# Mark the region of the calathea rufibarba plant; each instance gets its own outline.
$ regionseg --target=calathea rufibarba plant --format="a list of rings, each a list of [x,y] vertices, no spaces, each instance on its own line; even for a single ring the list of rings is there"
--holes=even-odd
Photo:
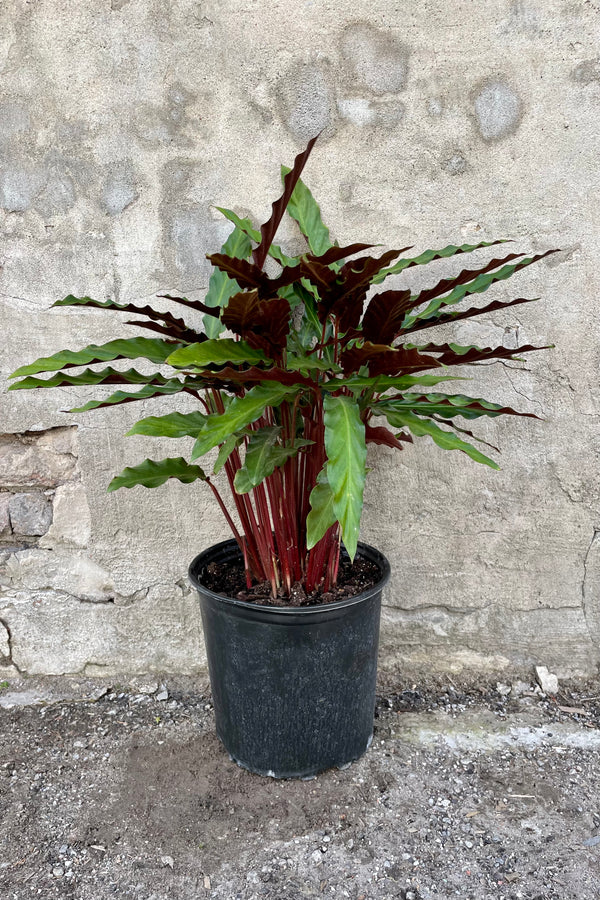
[[[235,226],[220,252],[207,256],[214,268],[204,302],[166,294],[159,296],[203,316],[204,327],[197,330],[176,315],[147,306],[70,296],[53,305],[101,308],[137,316],[125,324],[153,330],[157,337],[129,337],[75,351],[66,350],[17,369],[12,389],[47,388],[75,385],[136,385],[134,392],[120,390],[71,411],[78,412],[181,393],[194,397],[199,409],[141,418],[128,434],[196,439],[188,461],[180,456],[128,467],[110,483],[108,491],[140,485],[154,489],[172,477],[186,483],[203,480],[214,495],[243,553],[247,584],[269,582],[273,597],[285,598],[298,582],[308,595],[336,584],[342,540],[351,559],[356,554],[369,442],[401,450],[416,437],[429,436],[441,449],[462,451],[475,461],[498,469],[498,465],[465,438],[484,444],[461,421],[487,416],[529,415],[482,399],[430,390],[456,378],[450,368],[512,358],[541,347],[483,347],[431,342],[421,336],[423,331],[530,301],[524,298],[464,307],[463,303],[556,250],[529,256],[513,251],[439,281],[413,294],[408,288],[381,289],[385,280],[417,266],[505,243],[501,240],[446,247],[407,257],[411,247],[372,254],[374,244],[356,243],[341,247],[331,240],[315,200],[300,177],[316,139],[312,139],[290,169],[282,168],[283,191],[260,230],[228,209],[220,210]],[[285,211],[295,220],[308,244],[304,253],[290,258],[272,241]],[[146,375],[132,368],[88,368],[96,364],[141,358],[161,369]],[[209,474],[196,461],[215,450]],[[277,263],[277,274],[266,274],[267,255]],[[230,502],[218,484],[228,484]]]

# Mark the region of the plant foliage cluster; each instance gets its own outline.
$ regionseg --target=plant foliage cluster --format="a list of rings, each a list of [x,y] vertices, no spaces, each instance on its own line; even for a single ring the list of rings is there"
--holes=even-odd
[[[413,294],[408,288],[380,289],[388,277],[417,266],[506,243],[502,240],[450,246],[409,257],[410,247],[373,254],[373,245],[356,242],[342,248],[332,241],[313,196],[300,177],[316,138],[296,158],[292,169],[282,168],[283,191],[260,230],[228,209],[220,210],[235,226],[220,252],[207,256],[214,268],[204,302],[161,294],[175,304],[202,314],[204,327],[198,332],[177,315],[145,306],[69,296],[53,305],[99,308],[136,315],[125,323],[154,331],[155,337],[132,337],[54,354],[18,369],[12,389],[47,388],[74,385],[134,385],[71,411],[78,412],[185,392],[198,400],[198,411],[141,418],[128,434],[195,439],[190,459],[176,457],[155,461],[148,459],[115,477],[108,488],[157,487],[171,477],[187,483],[200,479],[210,487],[244,555],[247,583],[269,581],[273,596],[286,596],[297,582],[308,592],[330,589],[337,579],[341,540],[352,559],[357,547],[365,481],[367,446],[371,442],[400,450],[415,437],[430,436],[440,448],[462,451],[476,461],[498,469],[498,465],[465,438],[484,444],[460,420],[527,413],[461,394],[431,390],[455,378],[450,368],[503,359],[540,348],[527,345],[516,348],[465,346],[424,341],[421,332],[530,301],[524,298],[465,307],[463,303],[546,256],[511,252],[438,281],[431,287]],[[295,220],[307,242],[306,252],[291,258],[272,242],[285,211]],[[158,370],[148,375],[131,368],[88,368],[96,364],[147,359]],[[195,462],[216,448],[218,453],[209,475]],[[216,477],[222,472],[230,488],[233,505],[226,503]],[[264,271],[268,255],[279,265],[275,277]]]

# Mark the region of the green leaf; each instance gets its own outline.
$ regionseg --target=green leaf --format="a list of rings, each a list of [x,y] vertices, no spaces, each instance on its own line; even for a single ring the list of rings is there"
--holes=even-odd
[[[470,444],[457,437],[454,433],[445,431],[431,421],[420,418],[412,412],[391,412],[385,412],[388,421],[392,427],[408,427],[412,434],[416,436],[429,435],[440,448],[448,450],[459,450],[463,452],[475,461],[487,465],[496,470],[500,468],[497,463],[487,457]]]
[[[325,445],[327,456],[327,476],[334,498],[333,508],[342,530],[342,537],[350,558],[355,559],[363,501],[365,479],[366,449],[364,424],[361,420],[359,408],[354,399],[346,396],[334,396],[327,394],[324,398]]]
[[[483,416],[494,417],[505,414],[509,414],[537,418],[533,413],[520,413],[509,407],[505,407],[482,399],[477,399],[462,395],[449,395],[434,393],[424,395],[407,393],[401,398],[386,400],[373,404],[372,409],[376,415],[383,414],[387,415],[387,411],[396,412],[408,411],[427,416],[437,415],[446,418],[452,418],[458,416],[468,419],[475,419]]]
[[[521,269],[537,261],[548,254],[545,253],[526,258],[517,263],[506,265],[496,271],[478,276],[472,281],[454,288],[450,293],[443,297],[437,297],[431,301],[424,311],[411,315],[407,315],[402,322],[402,330],[409,329],[418,322],[425,321],[435,316],[441,307],[444,312],[447,307],[457,304],[467,296],[477,293],[483,293],[494,284],[507,279]]]
[[[85,412],[94,409],[131,402],[149,399],[156,396],[163,395],[169,395],[183,391],[194,386],[187,382],[182,382],[178,380],[172,380],[163,385],[147,385],[138,392],[132,393],[117,391],[105,399],[99,400],[92,400],[80,407],[69,409],[68,412],[75,413]]]
[[[302,389],[302,385],[287,386],[276,383],[262,383],[248,391],[243,397],[235,397],[224,414],[214,414],[208,417],[205,425],[197,439],[192,454],[193,460],[202,456],[214,447],[222,443],[230,435],[237,432],[257,419],[263,414],[266,408],[279,406],[284,400],[293,396]]]
[[[185,414],[174,412],[160,417],[152,416],[141,419],[126,434],[127,436],[134,435],[141,435],[176,438],[188,436],[196,437],[206,422],[207,416],[199,412]]]
[[[217,474],[221,471],[229,457],[238,444],[242,441],[243,437],[237,434],[232,434],[224,441],[219,450],[213,469],[213,474]]]
[[[165,384],[170,380],[158,373],[145,375],[134,370],[120,371],[108,367],[100,371],[88,369],[78,375],[72,374],[59,373],[49,378],[28,377],[9,386],[8,390],[63,387],[61,386],[79,386],[117,383],[132,384]]]
[[[307,549],[311,549],[320,541],[331,526],[337,521],[334,509],[334,496],[326,476],[325,467],[320,474],[316,484],[310,494],[309,501],[311,507],[306,519],[307,537]]]
[[[261,235],[259,230],[255,229],[250,219],[246,218],[242,219],[235,213],[228,209],[220,207],[215,208],[220,212],[239,229],[253,241],[258,244],[261,242]],[[282,266],[295,266],[300,261],[296,258],[286,256],[278,245],[271,245],[267,254],[282,264]]]
[[[377,393],[382,393],[390,389],[401,389],[409,388],[415,385],[432,386],[445,381],[464,380],[472,380],[461,376],[441,376],[424,374],[412,376],[389,376],[383,375],[367,376],[357,375],[342,379],[332,379],[320,384],[320,389],[328,391],[335,391],[344,386],[352,390],[360,390],[372,387]]]
[[[239,284],[220,269],[215,268],[210,276],[208,290],[203,302],[210,307],[225,307],[230,297],[239,292],[240,288]],[[243,230],[235,227],[222,247],[220,252],[232,257],[246,260],[250,255],[252,248],[250,240]],[[225,330],[219,319],[207,315],[203,317],[203,321],[206,335],[212,339],[216,338]]]
[[[118,359],[131,359],[143,357],[154,363],[162,364],[178,345],[164,340],[137,337],[135,338],[114,340],[102,345],[90,345],[79,351],[62,350],[50,357],[37,359],[34,363],[21,367],[11,374],[10,378],[34,375],[40,372],[59,370],[65,368]]]
[[[170,365],[180,368],[191,366],[198,368],[204,368],[210,365],[223,365],[229,363],[237,364],[246,362],[255,363],[268,361],[262,351],[250,347],[245,341],[239,341],[229,338],[219,338],[189,345],[182,347],[170,355],[166,361]]]
[[[279,426],[261,428],[251,433],[245,457],[244,467],[236,473],[234,484],[237,493],[246,493],[258,485],[289,459],[297,454],[302,447],[315,443],[305,439],[296,439],[293,446],[285,446],[276,443],[282,430]]]
[[[207,477],[200,467],[189,465],[182,457],[177,458],[168,458],[157,462],[149,459],[134,467],[127,467],[119,475],[112,479],[107,489],[110,493],[123,487],[130,488],[140,485],[150,488],[158,487],[169,479],[174,478],[184,483],[190,483],[198,479],[206,481]]]
[[[287,211],[293,219],[297,222],[302,233],[306,238],[313,254],[320,256],[333,245],[330,238],[329,230],[322,221],[320,208],[308,188],[300,178],[295,187],[287,207]],[[291,170],[285,166],[281,166],[282,180]]]
[[[332,364],[329,360],[317,358],[314,354],[310,356],[297,356],[288,354],[286,362],[286,369],[292,371],[298,371],[304,375],[314,371],[330,371],[339,373],[343,371],[340,366],[336,364]]]
[[[378,284],[384,281],[389,275],[398,274],[408,267],[427,264],[432,261],[439,259],[451,257],[458,254],[470,253],[478,249],[503,243],[510,242],[507,240],[502,239],[494,241],[483,242],[473,245],[464,244],[459,246],[449,245],[440,250],[427,250],[415,258],[407,259],[400,259],[392,266],[379,272],[373,280],[373,284]]]

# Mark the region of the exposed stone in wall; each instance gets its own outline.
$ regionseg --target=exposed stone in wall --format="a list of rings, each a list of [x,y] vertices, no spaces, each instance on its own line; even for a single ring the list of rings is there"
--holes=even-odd
[[[474,110],[478,128],[482,138],[487,141],[499,140],[515,132],[519,126],[522,114],[522,102],[518,94],[510,85],[500,80],[492,80],[482,85],[477,91],[474,101]]]
[[[406,85],[409,53],[407,47],[392,37],[390,33],[366,23],[359,22],[348,26],[343,31],[341,43],[341,53],[358,83],[377,94],[402,91]]]

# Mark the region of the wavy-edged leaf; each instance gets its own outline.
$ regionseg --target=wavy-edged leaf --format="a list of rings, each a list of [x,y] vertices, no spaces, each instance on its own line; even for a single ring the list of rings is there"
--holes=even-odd
[[[260,299],[256,290],[248,292],[241,292],[231,297],[227,306],[222,313],[222,322],[228,329],[242,337],[250,347],[261,350],[269,356],[279,356],[286,344],[290,328],[291,309],[288,300],[278,295],[269,299]]]
[[[307,540],[307,550],[312,549],[323,537],[329,529],[337,520],[334,510],[334,496],[327,479],[326,471],[327,463],[319,475],[315,486],[312,490],[309,497],[310,509],[306,518]]]
[[[127,467],[117,476],[112,479],[107,489],[109,493],[122,488],[132,488],[138,485],[150,488],[158,487],[169,479],[174,478],[184,483],[188,484],[198,479],[206,481],[207,477],[204,472],[199,466],[189,464],[180,456],[179,458],[169,458],[158,461],[147,459],[135,467]]]
[[[293,167],[283,178],[283,193],[277,200],[273,202],[271,216],[261,227],[261,241],[259,245],[253,252],[253,259],[256,266],[262,270],[265,259],[281,220],[314,145],[319,135],[317,135],[309,141],[305,150],[296,156]]]
[[[483,242],[472,245],[465,244],[459,246],[453,245],[449,245],[439,250],[428,250],[416,257],[408,259],[403,259],[399,260],[392,266],[379,272],[373,280],[373,283],[378,284],[382,282],[390,275],[398,274],[406,269],[410,267],[427,264],[435,260],[448,258],[460,254],[469,253],[479,249],[504,243],[511,242],[510,239],[500,239],[495,241]]]
[[[384,375],[394,376],[403,371],[411,371],[435,368],[442,364],[433,356],[424,355],[419,348],[402,346],[397,348],[391,348],[386,345],[374,344],[369,341],[360,346],[355,346],[344,351],[341,356],[341,364],[344,372],[356,373],[362,366],[367,365],[371,376]]]
[[[320,256],[332,246],[329,230],[322,220],[320,208],[309,189],[302,180],[298,178],[287,207],[287,212],[297,223],[313,254]],[[287,167],[282,165],[281,170],[282,181],[292,171]]]
[[[197,439],[192,452],[192,460],[199,458],[214,447],[222,443],[229,435],[239,431],[260,417],[267,407],[277,407],[285,400],[294,396],[302,387],[301,385],[289,386],[273,383],[264,383],[253,388],[242,397],[235,397],[224,414],[213,414],[208,417],[204,427]]]
[[[171,313],[157,311],[148,305],[140,307],[132,303],[121,304],[111,300],[99,301],[89,297],[77,297],[69,295],[63,299],[55,302],[52,307],[79,306],[111,310],[121,312],[127,312],[142,315],[151,320],[151,323],[140,321],[129,321],[125,323],[154,329],[183,341],[191,341],[201,339],[197,332],[187,326],[183,319],[174,317]],[[182,302],[184,298],[173,297],[169,295],[158,295],[165,298]],[[209,309],[202,304],[192,304],[185,300],[188,305],[192,305],[196,308]]]
[[[391,344],[398,334],[406,312],[410,308],[411,296],[410,290],[402,291],[387,291],[374,295],[370,300],[362,320],[362,330],[365,340],[385,344]]]
[[[227,338],[208,340],[202,343],[188,345],[179,349],[167,357],[168,364],[178,368],[184,368],[190,366],[201,368],[214,365],[267,362],[267,358],[261,351],[251,347],[245,342]]]
[[[106,384],[165,384],[171,380],[158,373],[147,375],[140,373],[133,369],[122,371],[116,370],[111,367],[99,371],[88,369],[77,375],[72,375],[61,372],[49,378],[28,377],[9,386],[8,390],[51,388],[67,386],[80,386]]]
[[[231,296],[241,290],[238,282],[231,278],[224,272],[216,267],[211,275],[207,293],[204,299],[206,306],[216,309],[224,307]],[[227,256],[245,259],[250,255],[252,249],[250,239],[241,229],[235,227],[221,248],[221,253]],[[217,338],[224,328],[220,321],[208,315],[203,319],[206,334],[209,339]]]
[[[310,356],[296,356],[289,353],[286,360],[286,368],[291,371],[297,371],[303,374],[316,371],[325,372],[342,373],[341,367],[336,364],[332,364],[329,360],[322,358],[317,358],[314,354]]]
[[[426,309],[411,316],[407,315],[402,325],[402,330],[411,328],[416,321],[426,320],[432,315],[436,314],[442,305],[446,308],[459,302],[467,296],[477,293],[483,293],[494,284],[507,279],[520,270],[558,251],[551,250],[523,259],[519,262],[511,265],[506,265],[496,271],[479,275],[467,284],[462,284],[455,288],[446,296],[433,298]],[[415,301],[415,305],[421,302],[417,297]]]
[[[180,438],[187,436],[196,437],[206,422],[207,416],[202,413],[196,411],[186,414],[175,412],[162,416],[152,416],[141,419],[126,433],[127,436],[136,435],[144,435],[158,437]]]
[[[486,465],[496,470],[500,468],[497,463],[487,457],[470,444],[459,438],[454,432],[446,431],[428,419],[424,419],[411,412],[395,412],[389,411],[385,414],[391,427],[407,427],[414,436],[430,436],[440,448],[448,450],[459,450],[475,461]]]
[[[492,312],[523,303],[534,302],[541,298],[518,298],[510,301],[502,301],[498,300],[481,307],[471,307],[466,310],[455,310],[447,311],[447,307],[442,305],[439,309],[436,314],[432,314],[427,320],[416,319],[411,327],[402,329],[404,333],[418,331],[444,324],[455,322],[462,319],[471,318],[481,315],[488,314]]]
[[[372,443],[402,450],[403,449],[401,440],[412,443],[412,436],[403,434],[395,435],[388,429],[384,426],[373,426],[367,423],[365,427],[365,439],[367,444]]]
[[[355,400],[347,396],[334,396],[327,394],[323,400],[325,430],[324,439],[327,457],[327,478],[333,494],[333,506],[336,518],[342,528],[342,538],[352,561],[356,552],[363,501],[363,495],[366,471],[366,456],[365,427],[360,417],[360,410]]]
[[[373,412],[377,415],[387,414],[387,411],[398,412],[410,411],[420,415],[430,416],[435,415],[445,418],[452,418],[456,416],[461,416],[466,419],[475,419],[483,416],[494,417],[506,414],[533,418],[540,418],[534,414],[519,412],[509,407],[505,407],[482,399],[477,399],[464,395],[449,395],[438,393],[423,394],[407,393],[400,397],[380,401],[372,405]]]
[[[515,354],[548,349],[552,349],[553,345],[538,346],[524,345],[512,349],[501,346],[494,348],[489,347],[481,348],[475,345],[464,346],[453,343],[438,345],[434,344],[418,345],[403,345],[408,349],[414,349],[421,353],[439,353],[438,363],[445,366],[456,365],[467,365],[477,362],[496,359],[520,360]]]
[[[78,351],[62,350],[49,357],[41,358],[30,364],[21,367],[8,377],[12,378],[33,375],[46,371],[55,371],[66,368],[119,359],[126,359],[145,358],[154,363],[162,364],[178,345],[174,343],[158,339],[135,337],[136,338],[114,340],[102,345],[90,345]]]
[[[261,234],[253,225],[249,218],[240,218],[234,211],[221,207],[215,207],[222,214],[253,241],[260,244]],[[294,266],[298,264],[299,259],[292,257],[288,257],[279,246],[272,244],[267,254],[285,266]]]
[[[218,474],[222,469],[232,453],[241,442],[243,439],[243,435],[235,434],[231,434],[223,443],[220,447],[213,469],[213,474]]]
[[[260,382],[274,381],[287,386],[299,384],[312,388],[318,387],[317,381],[295,371],[289,371],[275,366],[271,368],[265,369],[254,366],[253,367],[237,370],[227,366],[214,372],[208,371],[203,371],[196,376],[205,386],[222,387],[233,390]]]
[[[301,448],[310,445],[315,442],[304,439],[296,439],[293,446],[284,446],[277,443],[282,429],[277,426],[258,429],[252,432],[246,451],[244,466],[236,473],[234,484],[237,493],[246,493],[258,485],[278,468],[285,464],[287,460],[296,455]]]
[[[180,392],[189,392],[193,394],[203,386],[193,382],[174,379],[160,385],[147,385],[138,392],[132,393],[118,391],[104,399],[90,401],[80,407],[72,408],[67,412],[77,413],[119,404],[144,400],[159,396],[172,394]]]
[[[480,267],[462,270],[456,275],[444,278],[431,288],[424,289],[413,297],[412,307],[416,307],[449,292],[462,285],[469,284],[474,281],[480,276],[487,274],[516,259],[522,259],[526,255],[522,253],[511,253],[503,257],[494,258]]]
[[[336,246],[330,247],[326,252],[321,255],[313,254],[308,254],[306,259],[311,262],[317,262],[322,265],[329,266],[339,261],[357,253],[367,250],[379,245],[360,243],[357,242],[343,247]]]
[[[434,386],[445,381],[472,380],[463,376],[442,376],[421,374],[419,375],[389,376],[385,375],[371,376],[356,375],[341,379],[332,379],[319,385],[321,390],[333,391],[346,386],[351,390],[372,389],[373,392],[382,393],[391,389],[403,390],[419,384],[425,387]]]

